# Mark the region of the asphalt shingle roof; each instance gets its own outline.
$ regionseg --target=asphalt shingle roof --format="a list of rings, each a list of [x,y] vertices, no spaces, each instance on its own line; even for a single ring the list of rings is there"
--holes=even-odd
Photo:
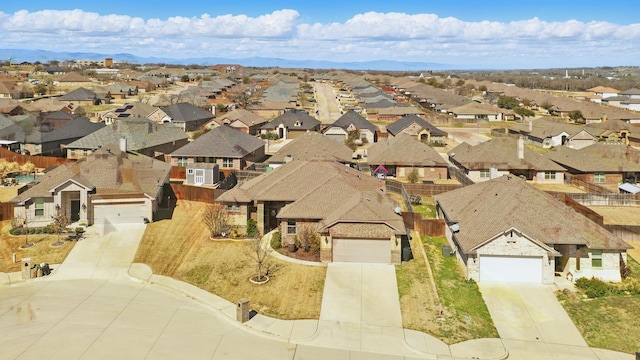
[[[447,136],[447,133],[431,124],[427,121],[416,115],[411,114],[402,117],[393,123],[387,126],[387,131],[393,135],[399,134],[403,130],[412,124],[416,124],[430,132],[431,135],[442,136]]]
[[[227,125],[223,125],[215,128],[207,132],[188,144],[174,151],[170,156],[201,157],[212,157],[241,158],[265,146],[265,142],[253,136],[247,134]]]
[[[367,160],[370,164],[381,165],[409,165],[439,167],[446,167],[447,164],[440,154],[428,145],[407,134],[402,134],[393,138],[381,139],[367,150]]]
[[[283,163],[289,155],[296,160],[310,160],[317,159],[338,161],[343,163],[352,161],[353,151],[343,143],[338,142],[316,132],[308,132],[285,145],[277,152],[268,159],[268,163]]]

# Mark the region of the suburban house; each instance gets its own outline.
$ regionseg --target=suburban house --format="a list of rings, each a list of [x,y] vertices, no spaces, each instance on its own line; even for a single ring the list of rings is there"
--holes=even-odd
[[[565,277],[570,273],[574,279],[595,277],[607,281],[621,281],[621,264],[627,264],[627,250],[632,247],[607,230],[545,192],[535,188],[516,176],[506,175],[488,181],[454,190],[435,196],[438,217],[446,221],[446,235],[454,255],[465,269],[467,278],[480,282],[524,282],[553,284],[555,274]]]
[[[586,90],[593,93],[596,97],[591,99],[591,101],[595,102],[600,103],[602,99],[610,97],[615,96],[621,91],[619,90],[614,88],[602,86],[597,86]]]
[[[280,139],[294,139],[301,136],[310,131],[319,131],[321,122],[318,120],[312,117],[305,111],[293,109],[287,111],[273,120],[263,125],[260,129],[261,134],[275,133]]]
[[[16,150],[19,149],[19,144],[23,142],[25,138],[25,133],[24,129],[9,118],[1,114],[0,115],[0,138],[2,146],[3,146],[12,150]]]
[[[523,177],[528,180],[538,183],[555,183],[560,184],[564,183],[564,167],[559,165],[526,146],[524,138],[498,137],[476,145],[470,145],[466,143],[461,143],[449,152],[449,159],[454,165],[463,170],[470,179],[475,182],[481,182],[505,175],[510,174]]]
[[[284,145],[266,161],[272,167],[277,167],[292,160],[330,160],[339,162],[345,164],[350,164],[353,159],[353,150],[343,143],[339,143],[317,132],[308,132]]]
[[[52,83],[56,86],[69,87],[74,87],[91,86],[93,83],[91,79],[75,72],[68,72],[59,77],[57,80]]]
[[[623,143],[600,142],[580,149],[574,149],[563,147],[553,149],[546,154],[547,158],[557,163],[566,169],[566,172],[579,179],[584,181],[609,187],[614,191],[621,182],[630,182],[634,184],[640,182],[640,151],[630,146]]]
[[[241,170],[254,163],[262,160],[265,156],[265,142],[230,126],[225,125],[214,128],[187,144],[177,149],[168,155],[171,159],[171,166],[189,167],[191,164],[202,163],[218,164],[219,168],[223,170]]]
[[[408,235],[401,216],[397,211],[397,205],[387,195],[384,182],[334,161],[293,161],[250,180],[222,194],[217,200],[226,205],[234,225],[245,228],[248,219],[255,219],[262,234],[277,228],[281,233],[283,245],[293,243],[297,234],[309,228],[320,236],[320,259],[324,262],[400,263],[402,237]]]
[[[475,123],[479,121],[504,121],[505,117],[504,110],[492,105],[482,104],[474,102],[470,103],[448,109],[448,113],[453,116],[454,121],[468,123]]]
[[[401,134],[406,134],[412,136],[421,141],[432,144],[438,144],[445,145],[448,133],[440,129],[439,129],[424,119],[416,115],[406,115],[386,127],[388,133],[391,137],[395,137]]]
[[[392,122],[396,121],[407,115],[414,115],[420,117],[425,117],[424,111],[412,106],[402,106],[398,105],[390,106],[383,106],[378,103],[370,104],[365,105],[367,119],[371,121]],[[383,102],[389,100],[382,100]]]
[[[212,112],[206,111],[190,103],[178,103],[167,107],[160,108],[149,114],[148,118],[158,123],[172,123],[186,132],[191,132],[197,130],[207,122],[214,118],[214,114]]]
[[[118,145],[108,144],[85,159],[60,165],[39,178],[37,183],[11,200],[14,205],[14,216],[19,219],[26,220],[29,227],[45,226],[52,222],[52,216],[61,213],[67,215],[72,222],[110,226],[127,223],[142,223],[146,219],[151,220],[163,195],[163,186],[169,182],[170,165],[146,156],[125,151],[127,141],[123,141]]]
[[[137,86],[129,84],[123,83],[112,83],[112,84],[102,87],[101,90],[108,93],[112,99],[125,99],[138,94],[138,90]]]
[[[508,132],[522,135],[531,143],[546,148],[561,146],[565,146],[577,149],[594,144],[598,141],[598,131],[594,134],[583,126],[569,123],[565,119],[558,120],[551,118],[539,118],[541,119],[530,120],[523,123],[511,127]]]
[[[95,123],[84,117],[78,117],[67,121],[64,125],[52,128],[44,123],[39,125],[35,124],[31,124],[32,119],[30,118],[20,123],[25,126],[24,122],[30,122],[29,126],[30,130],[25,137],[24,142],[20,144],[20,151],[22,154],[56,156],[65,154],[64,147],[69,144],[81,138],[91,134],[105,127],[104,123]]]
[[[67,158],[74,159],[84,158],[107,144],[115,143],[119,143],[121,139],[126,139],[128,151],[133,151],[151,157],[155,157],[161,154],[167,154],[172,152],[188,143],[188,137],[186,133],[172,124],[159,124],[145,118],[137,118],[125,118],[112,125],[104,127],[65,146],[67,153]]]
[[[377,141],[377,127],[371,123],[362,116],[353,110],[349,110],[333,123],[323,130],[323,134],[327,137],[333,140],[344,143],[350,132],[355,131],[359,132],[358,138],[364,143],[373,143]]]
[[[57,98],[57,100],[67,103],[72,109],[79,107],[86,106],[90,106],[104,104],[109,104],[111,99],[106,95],[97,93],[91,90],[82,87],[73,90]]]
[[[261,126],[265,124],[267,120],[248,110],[242,109],[236,109],[224,114],[213,120],[216,124],[216,126],[221,125],[228,125],[241,131],[247,134],[254,135],[259,134]]]
[[[125,118],[134,117],[146,118],[152,113],[159,108],[144,103],[136,102],[133,103],[126,103],[115,109],[111,109],[98,114],[99,119],[107,125],[111,125],[120,120]]]
[[[385,176],[405,178],[413,171],[417,171],[418,178],[422,180],[446,180],[448,177],[448,165],[441,155],[428,145],[407,134],[400,134],[399,136],[385,139],[381,139],[367,150],[367,161],[371,170],[376,174],[376,170],[383,171]]]

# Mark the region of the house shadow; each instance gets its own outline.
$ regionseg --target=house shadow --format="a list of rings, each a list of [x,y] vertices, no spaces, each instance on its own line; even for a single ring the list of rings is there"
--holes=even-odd
[[[154,220],[152,221],[168,220],[172,219],[173,214],[176,206],[177,206],[177,197],[173,190],[169,184],[165,184],[163,190],[163,194],[162,201],[159,203],[158,208],[154,215]]]

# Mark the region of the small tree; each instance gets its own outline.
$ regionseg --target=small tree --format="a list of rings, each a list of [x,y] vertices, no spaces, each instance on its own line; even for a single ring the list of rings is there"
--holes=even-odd
[[[515,109],[514,107],[514,112],[519,115],[524,119],[526,119],[526,117],[530,117],[535,116],[535,113],[531,110],[524,107],[516,107]]]
[[[407,175],[407,180],[412,184],[418,183],[419,179],[420,181],[420,176],[417,170],[418,169],[412,169]]]
[[[353,130],[349,132],[347,137],[344,143],[347,146],[354,151],[357,147],[356,140],[358,140],[360,136],[360,132],[357,130]]]
[[[255,262],[257,273],[255,276],[251,277],[251,280],[258,282],[262,282],[267,280],[266,276],[269,268],[269,253],[267,248],[263,244],[261,238],[255,238],[247,241],[247,251],[250,258]]]
[[[548,111],[550,111],[553,107],[554,105],[547,101],[545,101],[539,106]]]
[[[508,109],[514,109],[514,108],[519,106],[519,102],[516,98],[508,96],[503,96],[498,99],[497,103],[498,107]]]
[[[202,220],[205,225],[210,233],[210,237],[213,238],[219,235],[226,235],[229,225],[229,216],[226,210],[225,206],[219,203],[214,203],[207,206],[204,212]]]
[[[65,230],[70,223],[69,217],[65,214],[58,210],[54,216],[52,216],[52,226],[54,230],[57,234],[57,241],[52,245],[59,245],[64,244],[60,240],[60,236],[61,232]]]
[[[584,117],[581,111],[579,110],[574,110],[570,112],[569,113],[568,115],[570,119],[577,122],[579,121],[583,121],[584,119]]]

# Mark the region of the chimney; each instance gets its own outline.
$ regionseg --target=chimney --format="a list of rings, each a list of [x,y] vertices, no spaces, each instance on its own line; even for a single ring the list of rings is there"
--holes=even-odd
[[[524,158],[524,140],[523,136],[519,136],[517,143],[518,158],[521,160],[525,159]]]
[[[490,179],[494,179],[498,177],[498,170],[496,166],[494,165],[492,165],[489,170],[489,175]]]
[[[292,161],[293,159],[292,155],[288,154],[284,157],[284,163],[288,163]]]
[[[531,132],[532,132],[532,122],[531,118],[528,122],[528,131]]]
[[[125,137],[121,137],[119,141],[119,149],[124,153],[128,152],[127,151],[127,140]]]

